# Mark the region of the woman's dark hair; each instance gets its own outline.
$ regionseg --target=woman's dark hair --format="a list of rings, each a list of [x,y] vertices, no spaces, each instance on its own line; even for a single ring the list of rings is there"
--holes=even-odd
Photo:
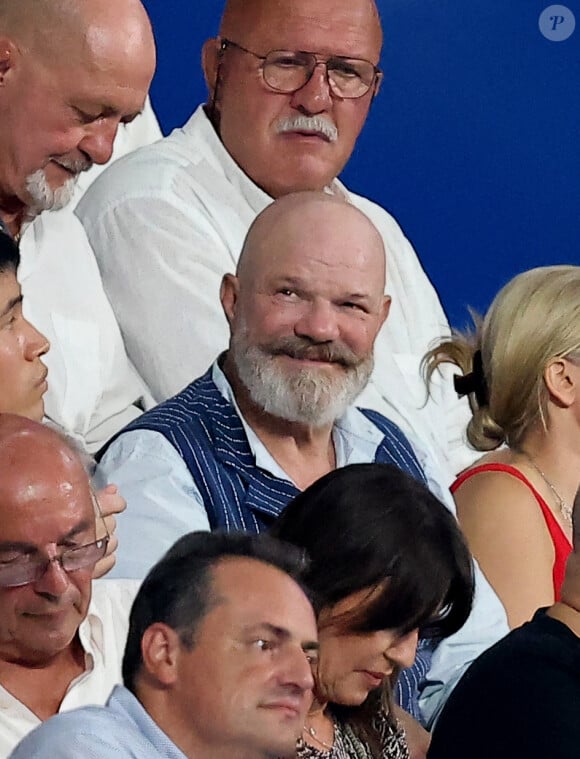
[[[356,464],[335,470],[313,484],[290,503],[269,532],[276,537],[305,550],[311,560],[303,578],[311,592],[317,613],[359,591],[369,588],[369,601],[342,620],[345,632],[367,632],[390,629],[406,632],[418,628],[422,637],[446,637],[457,631],[467,619],[471,610],[474,588],[473,566],[470,554],[454,516],[425,486],[394,466],[383,464]],[[382,693],[372,692],[360,707],[333,705],[335,714],[368,748],[377,759],[383,755],[380,736],[375,726],[378,708],[382,705],[393,727],[391,688],[387,686]]]
[[[464,624],[471,610],[474,586],[472,560],[455,517],[425,486],[394,466],[383,464],[355,464],[334,471],[317,481],[290,503],[269,532],[277,538],[305,549],[311,561],[304,578],[312,594],[316,611],[329,607],[363,589],[377,589],[361,614],[353,613],[345,623],[350,631],[359,632],[393,629],[404,632],[420,627],[422,637],[448,637]]]
[[[6,233],[0,230],[0,274],[7,272],[16,272],[20,262],[20,256],[18,247],[15,241]]]

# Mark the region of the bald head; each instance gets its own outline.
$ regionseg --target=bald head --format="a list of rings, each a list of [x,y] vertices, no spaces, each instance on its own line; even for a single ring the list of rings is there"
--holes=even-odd
[[[224,368],[234,387],[243,387],[251,399],[244,413],[254,408],[288,422],[318,428],[331,426],[357,398],[372,373],[374,341],[388,313],[390,300],[384,295],[385,275],[385,253],[381,237],[368,218],[352,205],[325,193],[304,192],[287,195],[275,201],[258,216],[248,232],[236,275],[225,275],[222,285],[222,304],[231,329],[230,347]],[[237,392],[236,397],[241,408],[244,401],[244,392]]]
[[[3,131],[0,147],[0,208],[20,217],[35,215],[45,210],[57,210],[72,199],[76,176],[94,163],[103,164],[110,159],[119,123],[129,123],[143,108],[155,67],[155,47],[152,31],[145,9],[139,0],[0,0],[0,119]]]
[[[54,55],[60,59],[73,53],[75,61],[90,55],[102,55],[114,52],[119,55],[143,57],[145,64],[154,69],[154,41],[150,23],[145,10],[140,0],[0,0],[0,36],[7,36],[29,50],[44,56],[50,55],[54,64]]]
[[[82,495],[90,494],[88,477],[79,455],[59,433],[46,426],[23,417],[9,414],[0,414],[0,516],[4,505],[16,502],[34,504],[41,508],[47,493],[55,490],[66,496],[74,490],[80,490]]]
[[[0,660],[16,662],[23,667],[44,666],[68,649],[76,656],[83,656],[76,632],[89,610],[93,567],[107,545],[96,540],[95,513],[87,475],[77,454],[57,432],[30,420],[12,415],[0,415],[0,558]],[[76,552],[71,566],[71,550]]]
[[[300,13],[299,3],[288,4],[285,0],[227,0],[221,21],[219,33],[221,37],[237,39],[241,35],[245,36],[257,28],[263,28],[283,21],[293,13]],[[326,5],[328,13],[335,22],[342,18],[367,29],[369,37],[373,42],[379,53],[382,43],[382,29],[377,6],[373,0],[335,0],[330,8]],[[312,9],[315,3],[309,2]]]
[[[352,266],[361,266],[373,279],[375,285],[372,289],[382,295],[385,285],[385,251],[382,239],[376,228],[364,213],[341,198],[320,192],[302,192],[288,195],[278,199],[256,217],[247,234],[238,264],[237,275],[240,280],[250,282],[255,279],[257,271],[264,268],[272,257],[277,259],[284,255],[300,256],[314,254],[318,248],[331,254],[334,247],[348,242]]]

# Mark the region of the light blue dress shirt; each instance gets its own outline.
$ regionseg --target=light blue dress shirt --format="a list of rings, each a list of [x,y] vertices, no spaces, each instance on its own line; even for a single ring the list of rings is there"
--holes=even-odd
[[[109,482],[116,484],[129,505],[125,512],[117,516],[117,534],[120,540],[116,564],[111,573],[110,577],[142,579],[154,563],[159,560],[178,538],[189,531],[210,529],[202,497],[186,464],[174,446],[159,432],[148,430],[135,430],[123,434],[112,443],[97,468],[95,485],[100,487]],[[384,436],[379,429],[356,408],[352,407],[334,424],[333,437],[337,467],[373,461]],[[212,368],[212,379],[224,398],[233,405],[241,421],[257,467],[282,480],[291,481],[240,413],[231,387],[216,361]],[[454,512],[454,502],[447,488],[441,484],[442,478],[433,461],[412,438],[410,442],[425,474],[430,490]]]
[[[132,693],[122,686],[116,686],[104,707],[91,706],[56,715],[45,722],[24,738],[12,753],[8,759],[188,759],[185,755],[155,723]]]
[[[155,561],[182,535],[193,530],[210,530],[202,499],[191,475],[179,453],[163,435],[155,431],[137,430],[123,434],[113,442],[99,465],[97,477],[99,484],[114,482],[128,502],[128,508],[118,518],[118,533],[120,541],[117,564],[112,573],[118,577],[143,577]],[[419,701],[425,724],[432,724],[443,705],[449,692],[472,661],[509,631],[504,610],[476,563],[476,592],[472,613],[463,628],[457,633],[439,644],[434,652],[427,680]],[[383,435],[357,408],[351,408],[334,424],[333,435],[337,466],[373,461]],[[273,458],[240,413],[228,381],[216,362],[212,369],[212,379],[225,399],[232,403],[239,415],[257,466],[282,479],[290,479]],[[409,438],[432,492],[455,514],[455,504],[436,463],[416,440]]]

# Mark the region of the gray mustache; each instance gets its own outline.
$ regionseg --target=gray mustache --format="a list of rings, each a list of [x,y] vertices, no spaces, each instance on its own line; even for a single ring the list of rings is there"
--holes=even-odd
[[[320,116],[313,116],[298,115],[285,118],[278,122],[277,127],[278,133],[294,131],[310,131],[320,133],[331,142],[337,141],[338,135],[338,129],[332,122],[325,118]]]
[[[273,355],[286,355],[296,359],[316,360],[337,363],[347,367],[353,367],[360,364],[360,358],[347,347],[339,343],[330,343],[316,344],[302,338],[297,338],[289,337],[277,341],[263,348]]]

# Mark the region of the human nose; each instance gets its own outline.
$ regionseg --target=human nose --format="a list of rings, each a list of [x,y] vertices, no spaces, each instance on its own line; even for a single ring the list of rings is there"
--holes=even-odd
[[[50,343],[46,337],[40,332],[29,322],[25,319],[25,327],[27,332],[25,346],[25,356],[27,360],[33,360],[47,353],[50,347]]]
[[[37,593],[55,598],[61,596],[69,586],[70,580],[67,573],[62,565],[61,557],[54,556],[47,559],[46,564],[40,577],[35,581],[34,586]]]
[[[302,113],[311,115],[323,112],[329,110],[332,105],[332,98],[327,69],[325,61],[318,61],[306,83],[292,94],[291,106]]]
[[[95,163],[100,164],[104,164],[108,162],[112,155],[114,142],[117,132],[120,120],[116,119],[102,118],[88,126],[84,136],[78,146],[81,151],[87,155]]]
[[[418,641],[418,628],[417,628],[395,639],[387,648],[384,654],[387,659],[395,663],[400,667],[404,669],[410,667],[414,663]]]
[[[311,664],[305,652],[300,648],[290,650],[285,660],[285,666],[281,673],[281,678],[286,685],[292,685],[303,691],[311,690],[314,686],[314,681]]]
[[[294,332],[297,336],[306,337],[316,342],[329,342],[335,340],[339,337],[339,326],[331,304],[322,302],[312,302],[307,304],[305,309],[300,319],[296,323]]]

